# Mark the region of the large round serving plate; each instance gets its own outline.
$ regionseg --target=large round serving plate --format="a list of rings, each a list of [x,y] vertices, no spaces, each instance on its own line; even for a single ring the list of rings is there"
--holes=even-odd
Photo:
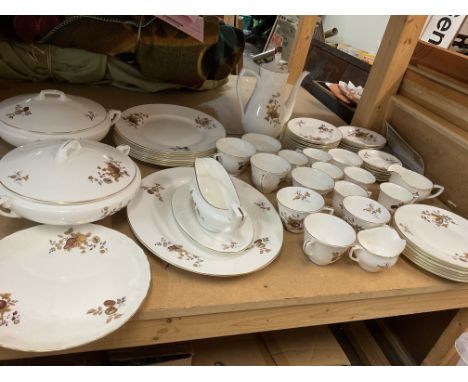
[[[0,241],[0,346],[16,350],[39,352],[64,350],[89,343],[105,336],[119,328],[135,314],[146,296],[150,283],[150,270],[148,260],[141,248],[133,240],[118,232],[98,225],[88,224],[66,228],[58,226],[41,225],[14,233]]]
[[[114,127],[117,133],[127,140],[155,152],[175,154],[189,154],[193,152],[202,152],[215,148],[217,140],[226,136],[226,132],[223,126],[214,118],[197,110],[176,105],[164,104],[148,104],[133,107],[124,111],[121,118]]]
[[[233,253],[224,253],[211,250],[194,241],[180,229],[174,217],[172,210],[172,198],[175,190],[191,181],[194,175],[194,168],[180,167],[156,172],[143,179],[140,190],[127,209],[130,225],[135,235],[148,250],[161,259],[179,268],[196,273],[213,276],[234,276],[254,272],[270,264],[279,254],[283,240],[283,230],[281,221],[274,208],[267,198],[253,187],[236,178],[231,177],[239,195],[242,207],[246,210],[253,222],[255,235],[252,244],[244,251]]]

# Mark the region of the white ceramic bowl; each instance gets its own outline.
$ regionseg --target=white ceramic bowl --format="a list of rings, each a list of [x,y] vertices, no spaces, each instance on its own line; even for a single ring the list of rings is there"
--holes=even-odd
[[[335,182],[343,178],[344,174],[343,170],[340,168],[330,163],[324,162],[316,162],[312,164],[312,168],[315,168],[320,170],[326,173],[330,176],[332,177]]]
[[[355,153],[344,149],[336,148],[328,151],[328,152],[332,157],[330,163],[334,164],[342,169],[349,166],[361,167],[363,160]]]
[[[367,190],[370,186],[376,182],[376,179],[374,175],[368,171],[362,168],[353,166],[349,166],[344,168],[344,180],[346,180],[354,183]]]
[[[314,148],[305,148],[307,149],[303,149],[303,153],[307,156],[309,160],[309,164],[311,165],[315,162],[328,162],[332,160],[332,156],[326,151]]]
[[[315,191],[319,193],[323,196],[329,193],[333,189],[334,185],[334,181],[329,175],[324,172],[320,170],[308,167],[297,167],[291,172],[293,186],[298,186],[308,188]]]
[[[373,228],[387,224],[391,218],[390,212],[381,204],[367,197],[352,195],[354,196],[348,196],[343,199],[343,218],[357,231]]]
[[[255,133],[247,133],[242,136],[242,140],[243,139],[251,143],[256,149],[257,153],[271,153],[276,154],[281,148],[281,142],[273,137],[267,135]]]

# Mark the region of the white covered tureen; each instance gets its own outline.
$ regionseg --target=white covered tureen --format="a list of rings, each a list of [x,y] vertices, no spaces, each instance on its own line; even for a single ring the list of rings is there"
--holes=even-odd
[[[126,206],[138,190],[141,180],[141,175],[137,166],[128,156],[129,146],[119,146],[115,148],[102,143],[86,140],[60,140],[56,141],[43,141],[19,147],[6,154],[0,161],[0,214],[9,217],[21,217],[41,223],[59,225],[81,224],[96,221],[114,213]]]
[[[111,126],[121,117],[121,112],[117,110],[106,111],[103,106],[91,100],[81,97],[68,95],[58,90],[42,90],[39,94],[20,95],[4,100],[0,103],[0,137],[14,146],[19,146],[40,140],[63,139],[87,139],[99,141],[105,137]]]

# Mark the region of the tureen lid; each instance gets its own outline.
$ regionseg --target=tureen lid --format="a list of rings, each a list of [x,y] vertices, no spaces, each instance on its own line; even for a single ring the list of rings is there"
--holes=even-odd
[[[95,201],[108,197],[123,190],[133,181],[137,173],[136,165],[127,155],[129,150],[128,146],[120,146],[116,148],[97,142],[85,140],[56,140],[52,141],[42,141],[19,147],[11,151],[0,160],[0,184],[8,190],[22,197],[45,203],[62,204],[81,203]]]
[[[0,103],[0,121],[12,127],[33,132],[47,134],[59,134],[76,132],[86,130],[99,124],[106,118],[106,110],[99,104],[91,100],[81,97],[68,95],[61,91],[57,90],[43,90],[38,94],[29,94],[17,96],[5,100]]]

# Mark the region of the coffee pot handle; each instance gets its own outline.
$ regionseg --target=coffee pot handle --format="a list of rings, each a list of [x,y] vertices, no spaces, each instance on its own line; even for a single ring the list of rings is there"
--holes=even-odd
[[[242,118],[245,114],[244,105],[241,97],[240,90],[240,80],[246,73],[250,73],[251,74],[256,78],[256,82],[255,87],[249,98],[249,101],[255,91],[260,81],[260,77],[259,74],[254,71],[250,69],[243,68],[239,74],[237,78],[236,87],[237,96],[239,105],[240,106],[241,114]],[[249,102],[248,100],[247,103]]]

